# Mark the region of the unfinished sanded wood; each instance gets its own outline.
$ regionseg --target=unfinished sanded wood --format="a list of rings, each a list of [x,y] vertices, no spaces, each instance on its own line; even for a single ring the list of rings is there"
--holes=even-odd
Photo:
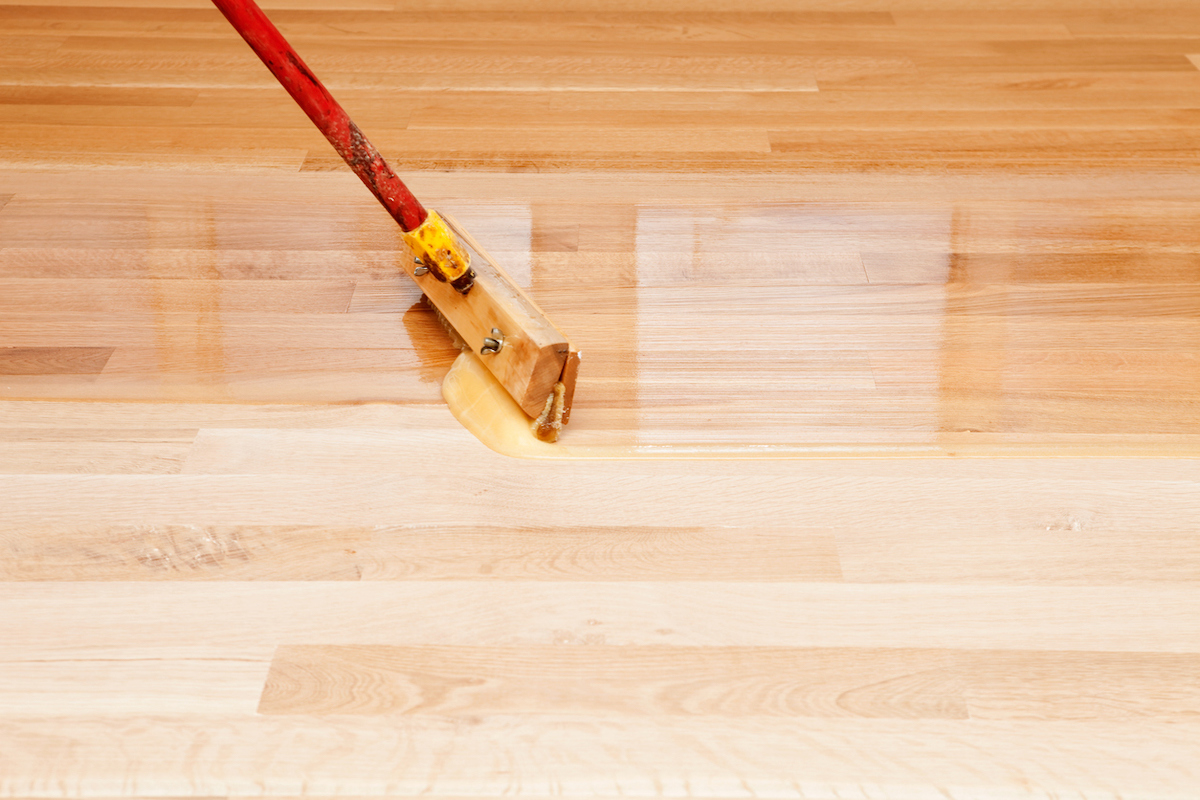
[[[844,579],[854,582],[914,582],[1012,584],[1117,584],[1167,582],[1193,582],[1200,579],[1200,543],[1184,521],[1153,531],[1136,531],[1122,527],[1086,508],[1072,508],[1021,522],[993,522],[967,527],[932,525],[898,536],[871,526],[852,526],[835,532]]]
[[[1193,720],[1200,711],[1200,655],[1157,656],[1101,653],[1033,653],[988,651],[750,648],[608,647],[598,632],[582,646],[519,648],[284,646],[275,655],[258,710],[264,714],[342,714],[365,715],[428,714],[452,716],[545,713],[580,714],[600,718],[628,716],[839,717],[938,719],[1094,719],[1149,718]]]
[[[912,786],[944,786],[952,798],[1001,790],[1015,797],[1032,797],[1034,791],[1141,794],[1172,800],[1186,800],[1194,787],[1195,724],[1120,720],[1094,722],[811,719],[594,719],[584,716],[512,715],[473,720],[438,717],[280,717],[248,715],[201,715],[21,717],[5,721],[0,730],[6,754],[23,772],[9,783],[34,797],[37,780],[64,775],[93,796],[111,798],[122,779],[152,784],[169,797],[210,795],[218,788],[247,797],[265,788],[275,796],[296,797],[317,781],[327,796],[354,796],[364,783],[441,797],[460,797],[464,780],[478,793],[496,797],[515,790],[545,796],[558,787],[593,797],[614,798],[660,786],[690,786],[693,794],[731,800],[746,791],[826,798],[862,793],[864,765],[870,765],[873,791],[912,797]],[[498,758],[504,767],[480,768]],[[61,736],[61,726],[69,726],[72,737]]]
[[[323,526],[57,525],[0,528],[0,578],[15,581],[191,581],[234,580],[515,581],[526,580],[677,581],[738,580],[823,582],[841,580],[836,544],[830,530],[641,527],[537,528],[482,526]],[[2,466],[30,473],[34,450],[21,462],[1,443]],[[91,463],[92,472],[115,472],[112,458]],[[43,472],[68,472],[52,459]]]
[[[454,526],[450,527],[398,527],[376,530],[361,562],[363,580],[565,580],[569,579],[691,581],[701,580],[836,581],[841,579],[838,553],[831,530],[764,527],[752,530],[713,527],[604,527],[532,528],[516,526]]]
[[[368,556],[373,532],[367,527],[275,526],[214,526],[150,524],[84,525],[70,526],[0,527],[0,578],[7,581],[195,581],[232,580],[360,580],[363,572],[362,564]]]
[[[206,653],[260,654],[282,644],[521,647],[600,644],[627,646],[943,649],[1196,654],[1200,649],[1194,618],[1200,608],[1200,588],[1162,583],[1145,586],[993,586],[758,582],[752,581],[691,582],[565,580],[561,582],[403,581],[50,582],[28,581],[5,586],[6,599],[23,614],[2,619],[0,632],[21,651],[75,653],[120,651],[194,657]],[[1147,609],[1154,609],[1154,628],[1145,626]]]
[[[0,698],[7,718],[88,714],[120,716],[174,714],[247,714],[253,709],[267,665],[247,658],[184,658],[90,657],[84,654],[62,657],[45,654],[25,654],[0,647]]]
[[[258,711],[265,714],[428,714],[447,715],[561,713],[594,716],[850,716],[966,719],[961,687],[947,673],[948,657],[939,652],[804,651],[768,648],[738,648],[606,647],[593,642],[591,646],[475,649],[468,653],[458,648],[313,647],[287,646],[277,651]]]

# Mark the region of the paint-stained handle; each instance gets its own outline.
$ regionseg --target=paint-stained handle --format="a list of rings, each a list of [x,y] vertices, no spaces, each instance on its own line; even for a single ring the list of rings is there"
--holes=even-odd
[[[380,154],[316,77],[253,0],[211,0],[224,15],[343,158],[406,232],[416,228],[426,219],[427,211],[390,168]]]

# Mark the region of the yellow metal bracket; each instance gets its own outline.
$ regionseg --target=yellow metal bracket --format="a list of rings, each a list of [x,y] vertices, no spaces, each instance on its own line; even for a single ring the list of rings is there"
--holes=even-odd
[[[424,267],[440,281],[448,282],[458,292],[465,295],[475,283],[476,274],[470,263],[470,254],[436,211],[430,211],[424,222],[416,228],[403,234],[404,240],[413,252],[418,264],[417,275]]]

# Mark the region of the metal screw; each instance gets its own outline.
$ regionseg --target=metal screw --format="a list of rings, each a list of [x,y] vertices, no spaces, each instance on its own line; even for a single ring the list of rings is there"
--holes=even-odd
[[[480,350],[480,355],[488,355],[497,353],[502,349],[505,343],[504,336],[501,330],[497,328],[492,328],[491,331],[492,336],[484,339],[483,345]]]

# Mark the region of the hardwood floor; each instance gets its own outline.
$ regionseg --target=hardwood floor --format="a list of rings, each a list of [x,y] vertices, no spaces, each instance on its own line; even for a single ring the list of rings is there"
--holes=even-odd
[[[695,2],[280,0],[263,6],[424,202],[458,217],[585,352],[573,417],[560,445],[539,451],[487,428],[481,442],[450,413],[441,386],[458,353],[399,269],[400,233],[219,14],[199,0],[0,0],[0,795],[17,798],[358,797],[1049,798],[1189,800],[1200,792],[1200,142],[1200,9],[1193,3],[873,0],[821,4],[756,0],[735,8]]]

